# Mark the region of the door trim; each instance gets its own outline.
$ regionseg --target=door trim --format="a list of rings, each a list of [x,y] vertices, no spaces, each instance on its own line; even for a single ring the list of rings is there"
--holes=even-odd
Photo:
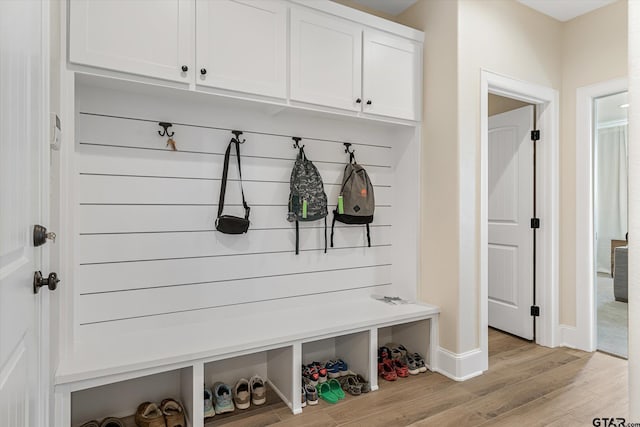
[[[619,78],[583,87],[577,89],[576,106],[576,260],[576,327],[562,326],[568,332],[563,335],[563,344],[590,352],[595,351],[597,346],[597,328],[595,288],[595,257],[594,188],[593,165],[594,137],[593,133],[594,125],[594,110],[593,103],[596,98],[628,90],[628,82],[626,78]]]
[[[559,138],[559,124],[558,91],[552,88],[511,78],[482,68],[481,72],[480,141],[480,313],[479,331],[480,347],[486,358],[485,370],[488,369],[488,134],[488,93],[500,95],[537,105],[537,123],[541,133],[541,139],[538,144],[538,156],[537,165],[539,173],[537,179],[538,196],[537,203],[541,226],[538,232],[538,238],[536,274],[538,278],[536,293],[536,299],[541,307],[541,314],[536,320],[537,337],[536,343],[550,347],[557,346],[558,314],[558,236],[559,172],[558,168]]]

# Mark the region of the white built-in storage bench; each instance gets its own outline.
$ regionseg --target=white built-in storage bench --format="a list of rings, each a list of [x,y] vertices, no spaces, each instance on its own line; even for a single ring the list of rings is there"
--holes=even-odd
[[[59,361],[55,377],[56,427],[76,427],[89,420],[132,415],[139,403],[173,397],[183,402],[191,427],[203,426],[203,386],[258,374],[265,378],[273,394],[300,413],[301,363],[342,357],[377,389],[377,346],[393,340],[423,354],[434,369],[439,308],[418,301],[420,245],[420,119],[423,33],[328,1],[204,0],[126,1],[72,0],[64,4],[62,16],[64,65],[61,71],[63,140],[60,152],[61,258]],[[366,168],[375,189],[376,207],[369,248],[363,226],[336,224],[334,246],[324,253],[325,227],[322,221],[300,224],[300,255],[295,254],[295,226],[286,220],[290,173],[297,153],[291,137],[297,136],[322,176],[331,210],[336,204],[347,154],[343,143],[349,142],[358,162]],[[246,199],[251,208],[251,227],[245,235],[227,235],[215,231],[223,158],[233,130],[242,130],[242,175]],[[243,215],[237,169],[232,158],[225,209],[228,214]],[[392,305],[374,299],[372,295],[399,296],[413,303]],[[168,122],[178,151],[172,151],[158,123]]]

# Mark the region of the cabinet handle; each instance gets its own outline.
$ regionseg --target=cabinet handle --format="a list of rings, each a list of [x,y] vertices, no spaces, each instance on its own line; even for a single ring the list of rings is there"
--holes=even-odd
[[[182,71],[186,73],[188,70],[188,66],[186,65],[182,65],[181,70],[182,68]]]
[[[366,104],[369,105],[373,104],[372,103],[372,101],[371,100],[367,100]]]
[[[201,75],[205,75],[207,74],[207,70],[204,68],[203,67],[200,71]]]
[[[361,98],[357,98],[356,101],[356,103],[360,104],[362,102]]]

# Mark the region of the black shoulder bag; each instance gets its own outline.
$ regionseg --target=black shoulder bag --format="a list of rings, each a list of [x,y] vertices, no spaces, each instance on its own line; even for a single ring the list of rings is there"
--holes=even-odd
[[[245,200],[242,184],[241,166],[239,142],[238,138],[232,138],[225,153],[223,173],[221,185],[218,213],[215,225],[217,230],[226,234],[241,234],[246,233],[249,227],[250,223],[249,219],[250,209]],[[240,181],[242,196],[242,200],[245,211],[245,217],[242,218],[230,215],[222,215],[224,204],[231,147],[235,143],[236,149],[236,153],[238,164],[238,172]]]

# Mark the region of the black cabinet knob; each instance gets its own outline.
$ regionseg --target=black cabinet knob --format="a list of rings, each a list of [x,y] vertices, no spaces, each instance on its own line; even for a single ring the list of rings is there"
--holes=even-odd
[[[200,71],[201,75],[205,75],[207,74],[207,70],[204,68],[203,67]]]
[[[356,100],[356,104],[357,102],[358,104],[362,102],[361,98],[357,98]]]
[[[187,65],[183,65],[181,68],[183,72],[187,72],[188,71],[188,67]]]
[[[372,103],[372,101],[371,100],[367,100],[366,104],[369,105],[373,104]]]

